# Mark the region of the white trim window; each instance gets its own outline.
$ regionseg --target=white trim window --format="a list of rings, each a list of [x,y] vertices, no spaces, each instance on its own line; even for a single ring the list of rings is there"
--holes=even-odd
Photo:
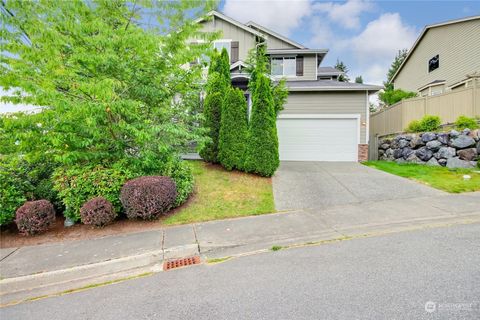
[[[274,76],[283,76],[292,77],[296,76],[296,57],[273,57],[271,60],[271,74]]]
[[[219,52],[217,53],[221,53],[223,48],[226,48],[229,58],[231,55],[231,41],[233,40],[224,39],[220,39],[222,40],[217,40],[213,42],[213,44],[214,48]]]

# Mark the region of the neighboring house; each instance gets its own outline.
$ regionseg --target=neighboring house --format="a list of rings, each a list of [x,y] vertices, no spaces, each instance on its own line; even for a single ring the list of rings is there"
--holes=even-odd
[[[218,49],[226,48],[230,55],[231,67],[232,85],[244,90],[246,98],[249,102],[248,81],[250,76],[245,71],[247,57],[250,50],[263,43],[267,43],[267,53],[270,58],[271,72],[273,79],[286,78],[289,95],[283,111],[278,116],[277,124],[280,160],[301,161],[355,161],[367,159],[368,147],[369,95],[378,91],[382,87],[363,84],[339,82],[337,77],[343,73],[334,68],[321,66],[322,61],[327,53],[328,49],[310,49],[254,22],[244,24],[213,10],[209,15],[212,19],[199,19],[198,23],[203,24],[202,30],[206,32],[221,31],[221,39],[214,42],[214,47]]]
[[[417,92],[423,96],[434,95],[470,86],[480,79],[480,16],[474,16],[426,26],[410,50],[405,60],[391,80],[395,89]]]

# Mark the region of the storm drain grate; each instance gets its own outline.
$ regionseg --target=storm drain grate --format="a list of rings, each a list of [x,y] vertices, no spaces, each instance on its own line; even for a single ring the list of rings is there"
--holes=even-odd
[[[195,257],[191,257],[174,260],[164,262],[164,271],[170,270],[171,269],[178,268],[191,265],[200,264],[200,257],[198,256],[193,256]]]

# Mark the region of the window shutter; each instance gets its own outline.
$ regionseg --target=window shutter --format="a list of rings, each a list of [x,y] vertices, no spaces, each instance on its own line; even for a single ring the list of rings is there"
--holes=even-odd
[[[234,63],[238,61],[239,59],[239,42],[237,41],[232,41],[231,44],[231,63]]]
[[[302,56],[297,56],[296,59],[296,76],[303,76],[304,72],[304,57]]]

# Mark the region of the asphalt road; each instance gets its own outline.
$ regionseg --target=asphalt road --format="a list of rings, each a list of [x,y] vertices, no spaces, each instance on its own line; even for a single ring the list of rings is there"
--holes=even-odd
[[[34,301],[0,309],[0,319],[66,319],[70,320],[83,319],[323,319],[480,319],[480,224],[473,224],[400,233],[368,238],[356,239],[323,245],[283,250],[244,257],[213,265],[203,265],[160,273],[156,275],[66,295]],[[429,312],[425,307],[430,300]]]

